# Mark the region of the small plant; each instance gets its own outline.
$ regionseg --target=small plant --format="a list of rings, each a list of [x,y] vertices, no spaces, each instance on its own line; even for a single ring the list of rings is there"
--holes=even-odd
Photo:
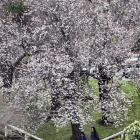
[[[139,121],[135,121],[135,122],[131,124],[127,127],[124,129],[126,137],[126,140],[140,140],[140,122]]]
[[[28,9],[26,5],[24,5],[24,3],[20,1],[21,2],[10,3],[6,5],[5,4],[5,9],[6,13],[9,17],[10,14],[12,17],[12,21],[16,23],[21,26],[23,25],[27,25],[26,24],[28,20],[24,14],[27,10]]]
[[[6,5],[5,9],[7,14],[9,15],[10,14],[14,15],[15,14],[22,14],[27,10],[27,6],[24,5],[23,2],[17,2],[19,3],[14,3]]]

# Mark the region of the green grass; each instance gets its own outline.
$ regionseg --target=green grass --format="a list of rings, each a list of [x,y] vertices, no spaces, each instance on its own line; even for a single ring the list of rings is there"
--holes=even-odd
[[[54,124],[52,123],[54,122],[50,122],[43,124],[37,131],[37,135],[45,140],[69,140],[71,135],[71,128],[69,123],[67,126],[68,127],[61,128],[57,129],[59,128],[56,128]]]
[[[106,127],[99,124],[98,121],[101,117],[101,116],[99,113],[95,112],[93,113],[93,117],[92,115],[94,121],[89,123],[86,125],[84,127],[85,132],[88,137],[89,137],[92,125],[93,126],[95,126],[99,134],[101,139],[116,133],[124,129],[124,127],[128,126],[131,123],[135,121],[133,120],[140,120],[140,98],[138,98],[138,94],[140,91],[138,91],[134,85],[134,84],[125,81],[121,81],[122,84],[120,88],[123,92],[128,93],[125,95],[129,97],[133,100],[133,104],[132,106],[129,110],[128,119],[125,123],[124,121],[124,125],[118,128],[113,128],[115,127],[111,126]],[[43,125],[38,129],[37,134],[39,136],[45,140],[70,140],[71,132],[71,126],[69,125],[65,127],[61,128],[58,129],[58,131],[52,122],[51,123],[47,123]],[[98,96],[99,94],[98,86],[97,81],[90,80],[89,83],[90,86],[94,91],[93,95],[94,94]]]
[[[99,94],[98,81],[96,80],[90,80],[89,79],[88,84],[90,88],[93,92],[93,94],[99,96]]]
[[[137,97],[138,95],[139,90],[138,92],[138,90],[132,82],[122,81],[118,83],[120,83],[123,84],[121,86],[121,90],[122,90],[126,93],[127,93],[130,98],[130,96],[133,97]]]

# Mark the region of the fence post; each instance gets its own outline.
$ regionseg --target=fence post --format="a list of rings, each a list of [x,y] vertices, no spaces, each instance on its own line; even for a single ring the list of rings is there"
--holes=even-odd
[[[123,140],[124,136],[124,132],[121,133],[121,137]]]
[[[28,140],[28,136],[29,135],[25,134],[25,140]]]
[[[8,128],[6,124],[5,129],[5,137],[9,136],[8,135]]]

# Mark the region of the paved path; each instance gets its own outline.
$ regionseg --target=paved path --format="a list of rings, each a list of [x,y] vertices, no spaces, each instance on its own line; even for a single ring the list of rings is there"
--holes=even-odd
[[[9,104],[5,102],[1,94],[0,97],[0,131],[2,127],[3,128],[4,125],[8,123],[11,124],[11,121],[16,127],[16,125],[21,124],[22,120],[26,117],[23,115],[23,113],[19,108],[14,106],[10,106]]]

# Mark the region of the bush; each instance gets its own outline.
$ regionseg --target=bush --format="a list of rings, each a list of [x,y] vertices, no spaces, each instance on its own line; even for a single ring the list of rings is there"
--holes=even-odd
[[[8,4],[5,8],[6,12],[9,16],[10,12],[12,14],[21,14],[23,13],[27,10],[27,6],[26,6],[21,2],[17,3]]]
[[[25,14],[23,13],[28,12],[28,7],[25,5],[24,4],[21,0],[21,2],[19,1],[20,2],[15,2],[6,4],[4,8],[5,10],[6,15],[12,17],[12,21],[18,24],[19,25],[26,25],[28,21],[27,15],[26,17]]]
[[[126,140],[140,140],[140,122],[139,121],[135,121],[135,122],[131,124],[127,127],[124,129],[126,137]]]

